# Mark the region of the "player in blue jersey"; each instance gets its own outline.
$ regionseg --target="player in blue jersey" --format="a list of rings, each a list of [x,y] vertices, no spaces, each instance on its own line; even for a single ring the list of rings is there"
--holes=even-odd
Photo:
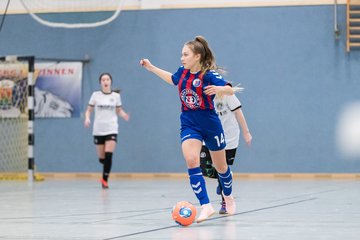
[[[182,66],[173,74],[155,66],[147,59],[141,59],[140,64],[149,71],[155,74],[168,83],[174,85],[178,86],[179,95],[182,106],[182,112],[180,117],[181,123],[181,134],[182,150],[188,169],[190,184],[201,205],[201,211],[197,219],[198,223],[205,220],[215,213],[208,196],[205,181],[200,166],[200,154],[203,140],[210,151],[210,153],[215,167],[219,175],[228,214],[234,214],[236,210],[236,205],[232,193],[232,174],[227,164],[224,150],[226,145],[222,125],[214,109],[214,105],[213,101],[215,94],[232,95],[236,89],[231,87],[216,70],[217,68],[214,55],[208,45],[207,41],[201,36],[197,36],[193,41],[186,42],[182,50],[181,60]]]

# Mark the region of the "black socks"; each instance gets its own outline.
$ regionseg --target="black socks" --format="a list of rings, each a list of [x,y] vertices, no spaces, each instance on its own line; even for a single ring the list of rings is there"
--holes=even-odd
[[[110,152],[105,152],[105,158],[103,162],[103,179],[106,181],[108,181],[108,178],[111,170],[112,164],[112,154],[114,153]]]

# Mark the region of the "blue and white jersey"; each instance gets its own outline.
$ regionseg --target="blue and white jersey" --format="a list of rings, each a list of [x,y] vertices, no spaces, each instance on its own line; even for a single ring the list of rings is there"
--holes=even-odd
[[[210,96],[204,94],[204,87],[209,85],[224,86],[228,84],[219,73],[213,70],[209,70],[203,75],[200,71],[196,73],[191,73],[189,69],[185,69],[182,65],[172,76],[172,80],[174,84],[178,86],[179,95],[182,106],[182,112],[186,111],[207,110],[214,110],[214,102],[213,104],[214,95]]]

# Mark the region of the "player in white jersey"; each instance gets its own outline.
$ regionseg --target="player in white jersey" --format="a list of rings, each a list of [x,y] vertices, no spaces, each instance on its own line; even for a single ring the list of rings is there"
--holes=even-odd
[[[85,127],[89,127],[91,123],[90,116],[95,108],[95,112],[93,130],[94,141],[99,159],[100,163],[103,164],[103,175],[101,179],[102,187],[104,188],[108,188],[108,178],[111,170],[112,162],[112,155],[115,149],[116,145],[118,130],[118,115],[122,117],[125,121],[129,121],[129,116],[123,109],[120,94],[111,90],[112,78],[109,73],[102,73],[99,78],[99,82],[101,86],[101,91],[96,91],[92,93],[85,115],[85,121],[84,123]]]
[[[249,130],[243,113],[241,109],[241,104],[238,98],[234,95],[227,95],[219,96],[217,95],[214,100],[215,109],[221,121],[223,128],[225,137],[226,147],[225,146],[227,165],[233,165],[236,153],[236,150],[239,144],[240,128],[241,127],[244,139],[247,145],[251,145],[252,137]],[[219,180],[218,175],[216,170],[213,166],[211,157],[209,151],[204,144],[201,151],[201,165],[202,171],[204,175],[211,178],[215,178]],[[219,214],[226,214],[226,204],[222,195],[222,205]],[[221,184],[218,184],[217,190],[217,194],[221,195],[222,189]]]

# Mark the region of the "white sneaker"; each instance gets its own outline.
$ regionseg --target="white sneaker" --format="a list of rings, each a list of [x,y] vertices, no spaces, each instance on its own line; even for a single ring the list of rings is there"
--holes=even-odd
[[[198,218],[197,218],[196,222],[199,223],[206,220],[207,219],[215,213],[215,212],[211,204],[212,203],[207,203],[209,204],[205,204],[201,206],[201,211]]]
[[[234,199],[231,193],[229,196],[225,196],[223,192],[224,201],[225,199],[227,213],[231,215],[234,214],[235,214],[236,210],[236,204]]]

